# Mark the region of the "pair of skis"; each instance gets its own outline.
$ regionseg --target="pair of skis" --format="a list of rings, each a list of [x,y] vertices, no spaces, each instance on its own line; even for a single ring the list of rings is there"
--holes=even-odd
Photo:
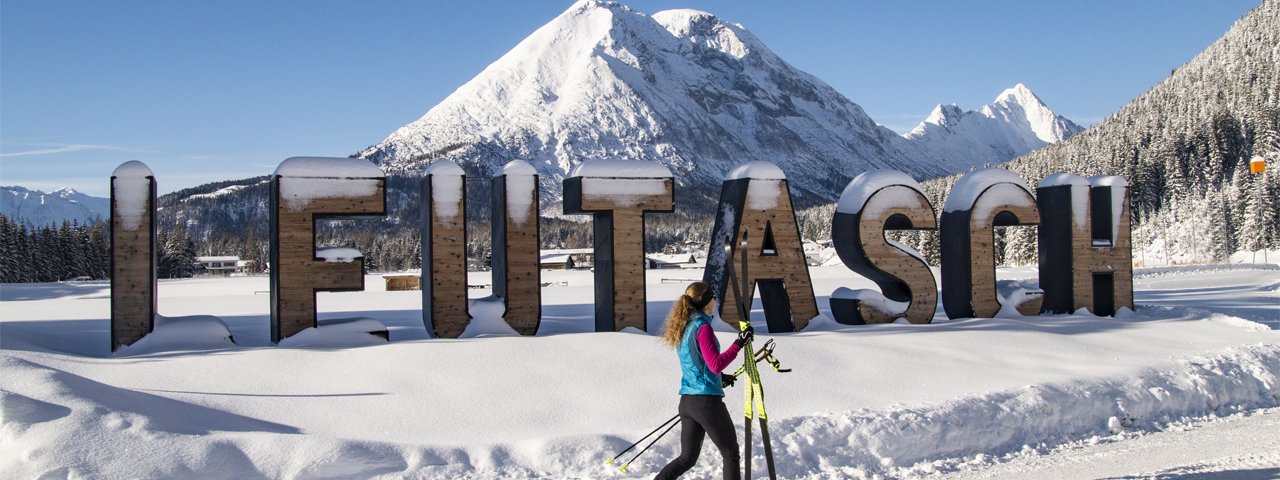
[[[776,480],[776,472],[767,422],[767,413],[764,402],[764,392],[760,379],[756,361],[745,361],[743,366],[750,382],[744,386],[744,409],[745,417],[744,452],[742,458],[744,469],[744,478],[751,479],[752,447],[752,425],[754,419],[758,419],[768,472],[770,479]],[[725,247],[725,270],[736,301],[740,331],[746,331],[750,326],[750,308],[753,296],[745,296],[746,292],[750,292],[750,278],[747,274],[747,234],[743,231],[739,249],[741,260],[741,288],[738,282],[739,278],[734,269],[731,260],[731,244],[727,241]],[[765,356],[778,371],[782,372],[772,354],[772,343],[766,343]],[[754,360],[755,354],[752,342],[747,342],[743,347],[745,358]]]

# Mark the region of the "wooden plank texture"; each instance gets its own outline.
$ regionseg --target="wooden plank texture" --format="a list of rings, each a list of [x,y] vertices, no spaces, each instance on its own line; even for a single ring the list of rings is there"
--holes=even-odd
[[[134,229],[127,229],[117,201],[118,195],[127,193],[117,191],[118,183],[112,180],[111,207],[111,246],[112,264],[110,313],[111,317],[111,350],[130,345],[152,331],[157,306],[156,291],[157,280],[156,263],[156,233],[154,221],[155,195],[155,179],[149,177],[146,185],[136,185],[147,189],[144,211]],[[121,184],[119,188],[130,188]]]
[[[764,280],[780,280],[785,288],[790,310],[789,324],[794,332],[803,329],[818,311],[789,192],[786,180],[765,180],[751,179],[742,205],[735,206],[743,213],[733,237],[730,254],[727,260],[737,269],[741,263],[741,255],[747,255],[749,290],[743,294],[754,297],[757,283]],[[739,315],[733,306],[738,301],[731,288],[726,287],[720,308],[721,318],[732,325],[737,326]],[[771,189],[775,186],[770,182],[778,182],[774,202],[752,202],[752,194],[759,198],[761,193],[752,189]],[[776,249],[772,255],[762,251],[762,243],[766,237],[766,230],[770,230]],[[768,322],[771,327],[786,323],[786,319],[776,319]],[[744,234],[748,243],[745,253],[739,247]]]
[[[379,177],[376,192],[368,195],[330,198],[312,198],[302,202],[280,198],[281,186],[295,178],[275,176],[273,182],[276,207],[273,212],[273,230],[276,234],[273,243],[275,263],[270,266],[272,273],[272,304],[273,341],[276,342],[316,325],[316,304],[315,293],[319,291],[350,291],[363,289],[363,258],[348,263],[326,262],[316,257],[315,234],[316,219],[355,215],[385,214],[385,181]]]

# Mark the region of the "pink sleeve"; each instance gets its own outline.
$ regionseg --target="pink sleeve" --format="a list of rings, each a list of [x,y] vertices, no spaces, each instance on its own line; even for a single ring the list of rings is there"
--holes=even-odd
[[[736,358],[740,348],[737,344],[731,344],[724,352],[719,352],[716,340],[712,329],[709,325],[705,324],[700,326],[697,335],[697,339],[704,361],[710,370],[714,373],[720,373]]]

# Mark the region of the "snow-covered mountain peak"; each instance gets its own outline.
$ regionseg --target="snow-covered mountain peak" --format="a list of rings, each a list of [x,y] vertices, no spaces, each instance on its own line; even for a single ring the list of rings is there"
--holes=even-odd
[[[938,104],[926,119],[911,132],[914,133],[923,129],[928,125],[934,125],[946,127],[959,121],[965,115],[955,103],[950,104]]]
[[[920,124],[904,136],[928,157],[938,158],[953,168],[966,169],[1004,161],[1047,145],[1061,141],[1083,129],[1069,120],[1056,114],[1026,85],[1019,83],[1005,90],[991,103],[972,111],[962,112],[957,105],[940,105]]]
[[[1035,106],[1047,108],[1044,104],[1042,100],[1023,83],[1018,83],[1014,86],[1005,90],[997,97],[993,103],[1002,104],[1015,103],[1024,107]]]
[[[906,152],[907,143],[891,131],[875,124],[862,109],[822,81],[787,64],[742,27],[697,10],[669,10],[650,16],[615,3],[580,1],[543,26],[416,121],[399,128],[382,142],[358,154],[393,172],[420,172],[437,157],[452,160],[472,174],[490,175],[511,159],[526,160],[539,171],[543,189],[556,197],[560,180],[575,166],[588,159],[626,159],[659,162],[674,172],[679,185],[718,185],[724,174],[746,161],[773,161],[795,178],[792,192],[815,200],[835,198],[834,180],[865,169],[895,166],[923,178],[948,172]]]
[[[1021,82],[1000,94],[992,104],[982,107],[981,112],[988,117],[1006,119],[1011,123],[1024,123],[1035,137],[1046,144],[1058,142],[1083,129],[1057,115],[1033,92]]]
[[[699,10],[687,9],[676,9],[654,13],[651,18],[664,27],[673,35],[697,45],[722,52],[740,60],[758,49],[763,49],[763,45],[740,25],[723,22],[713,14]]]

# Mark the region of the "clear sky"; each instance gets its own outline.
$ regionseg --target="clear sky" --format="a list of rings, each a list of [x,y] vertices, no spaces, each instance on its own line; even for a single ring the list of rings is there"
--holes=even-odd
[[[346,156],[377,142],[397,128],[416,119],[536,29],[570,6],[571,1],[206,1],[180,0],[126,1],[1,0],[0,5],[0,184],[50,190],[68,186],[92,195],[107,196],[110,173],[119,163],[136,158],[152,166],[162,193],[214,181],[268,174],[289,156]],[[770,1],[636,0],[622,2],[646,14],[672,8],[695,8],[744,25],[785,60],[822,79],[862,107],[878,122],[901,132],[917,124],[937,103],[955,103],[967,110],[990,102],[1004,89],[1023,82],[1057,112],[1085,126],[1097,122],[1158,82],[1220,36],[1258,1],[1094,0],[1067,2],[1013,1]]]

